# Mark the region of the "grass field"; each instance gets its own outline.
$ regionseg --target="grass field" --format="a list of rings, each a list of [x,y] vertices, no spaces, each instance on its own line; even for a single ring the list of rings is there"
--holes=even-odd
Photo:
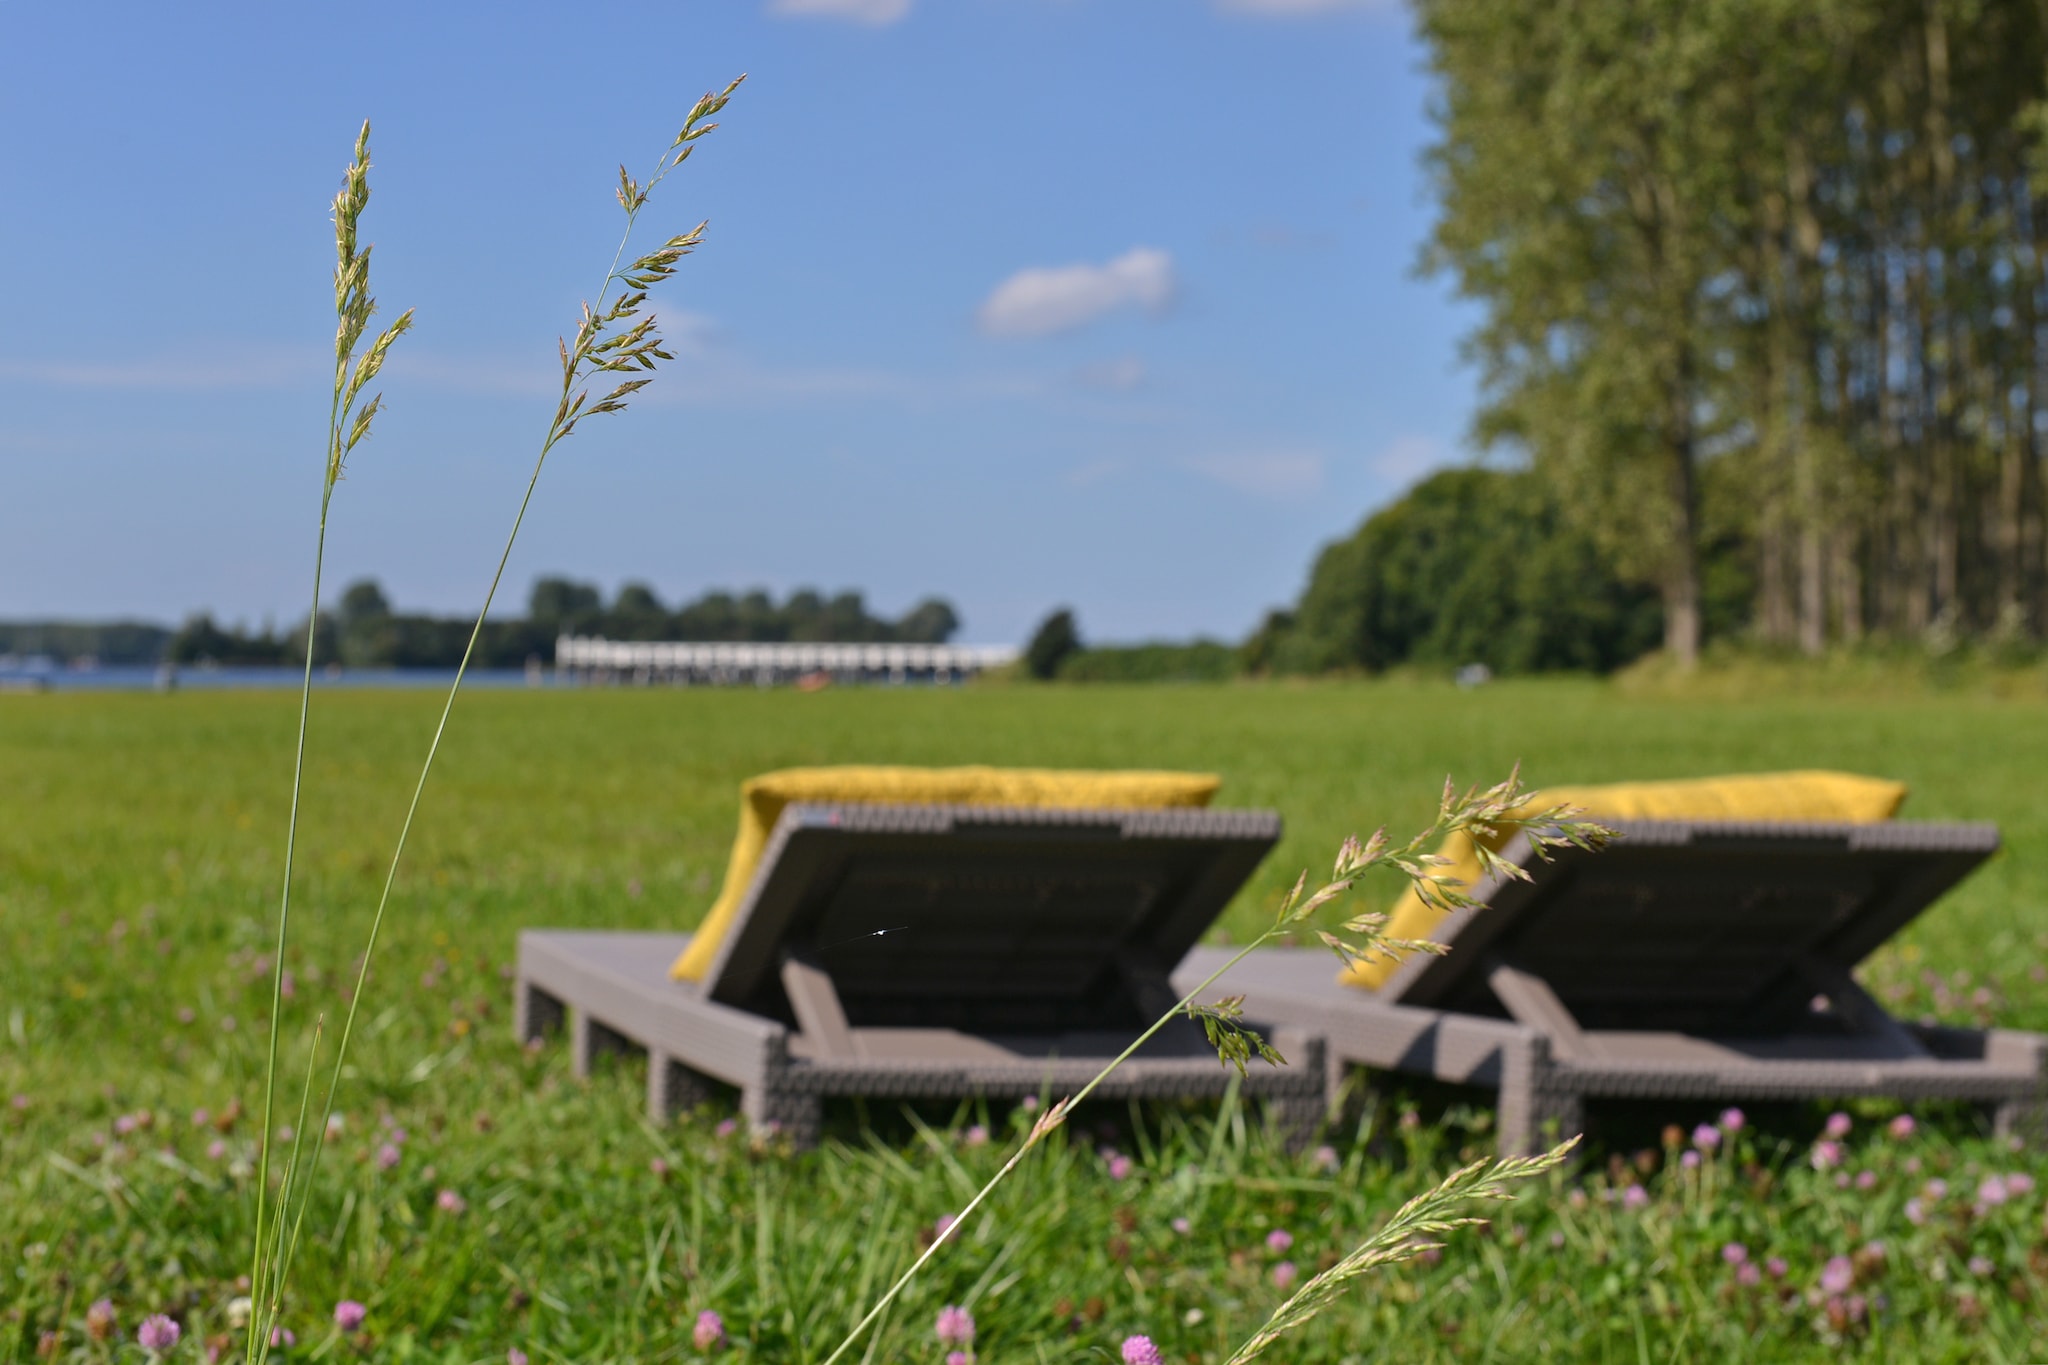
[[[1519,759],[1535,784],[1826,765],[1910,781],[1909,817],[1998,821],[2008,849],[1869,967],[1868,982],[1907,1014],[2048,1028],[2048,816],[2038,798],[2048,702],[1962,695],[1704,701],[1580,682],[1516,682],[1465,692],[1428,684],[917,691],[480,693],[464,699],[414,838],[289,1311],[301,1356],[581,1361],[689,1358],[696,1314],[720,1312],[740,1359],[815,1361],[1000,1156],[1011,1113],[842,1115],[824,1151],[797,1159],[721,1131],[718,1111],[649,1130],[630,1066],[577,1084],[559,1047],[528,1055],[510,1039],[508,963],[521,926],[688,927],[716,890],[742,776],[788,764],[859,761],[1206,768],[1225,774],[1223,802],[1281,809],[1289,835],[1223,923],[1247,936],[1301,866],[1323,866],[1344,834],[1423,824],[1442,778],[1494,781]],[[0,1360],[108,1357],[84,1329],[88,1304],[110,1298],[128,1341],[147,1312],[179,1317],[189,1360],[220,1335],[244,1265],[253,1131],[235,1112],[257,1104],[294,699],[271,694],[94,695],[0,696],[0,1167]],[[1435,1265],[1387,1273],[1274,1357],[1295,1360],[2038,1359],[2048,1328],[2042,1156],[1993,1144],[1969,1112],[1922,1113],[1917,1134],[1893,1137],[1878,1106],[1858,1109],[1841,1166],[1814,1167],[1823,1110],[1764,1112],[1694,1170],[1657,1148],[1664,1122],[1689,1130],[1712,1113],[1617,1116],[1587,1165],[1517,1203],[1489,1234],[1462,1234]],[[1124,1332],[1148,1331],[1173,1359],[1220,1360],[1279,1302],[1278,1263],[1312,1273],[1488,1134],[1473,1099],[1395,1087],[1315,1151],[1288,1157],[1239,1109],[1094,1113],[1015,1182],[889,1318],[870,1360],[940,1361],[933,1316],[947,1302],[972,1307],[981,1362],[1109,1359]],[[343,692],[315,700],[287,1037],[336,1012],[437,700],[419,692]],[[367,1327],[346,1339],[327,1324],[338,1298],[367,1302]]]

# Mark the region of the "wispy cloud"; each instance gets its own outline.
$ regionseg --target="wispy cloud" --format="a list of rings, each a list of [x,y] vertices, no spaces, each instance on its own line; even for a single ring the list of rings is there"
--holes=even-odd
[[[1137,389],[1145,383],[1148,373],[1146,363],[1138,356],[1126,355],[1116,358],[1095,362],[1081,367],[1075,374],[1076,382],[1088,389],[1125,394]]]
[[[1022,269],[997,285],[978,309],[977,320],[983,332],[1000,337],[1036,337],[1074,329],[1118,309],[1135,306],[1156,313],[1170,306],[1177,288],[1171,255],[1157,248],[1137,247],[1101,265],[1087,263]]]
[[[1216,7],[1223,12],[1261,17],[1288,18],[1309,17],[1346,12],[1377,11],[1391,12],[1399,9],[1399,0],[1216,0]]]
[[[767,12],[780,17],[831,19],[879,27],[896,23],[907,17],[913,0],[771,0]]]
[[[1188,467],[1199,475],[1238,491],[1264,498],[1283,500],[1301,497],[1319,490],[1324,482],[1325,460],[1322,454],[1312,451],[1279,449],[1214,454],[1189,460]]]
[[[0,379],[79,389],[112,391],[125,390],[184,392],[288,388],[316,380],[323,374],[319,356],[309,348],[224,349],[212,346],[194,346],[192,353],[128,360],[60,361],[20,361],[0,359]]]
[[[1067,485],[1078,488],[1091,487],[1123,473],[1129,466],[1128,461],[1112,458],[1105,458],[1092,461],[1069,470],[1063,477]]]
[[[1404,486],[1413,483],[1426,474],[1453,462],[1453,454],[1438,441],[1423,435],[1410,433],[1396,437],[1372,456],[1369,463],[1373,472],[1386,481]]]

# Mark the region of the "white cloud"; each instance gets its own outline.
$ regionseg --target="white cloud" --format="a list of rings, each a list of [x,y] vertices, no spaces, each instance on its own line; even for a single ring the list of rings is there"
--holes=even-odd
[[[1249,452],[1218,454],[1196,458],[1188,463],[1195,472],[1227,487],[1255,496],[1274,499],[1289,499],[1315,492],[1323,486],[1325,461],[1321,453],[1296,450],[1268,450]]]
[[[886,26],[900,21],[908,15],[913,0],[771,0],[768,9],[771,14],[787,17],[836,19],[877,27]]]
[[[1144,384],[1148,373],[1145,362],[1137,356],[1127,355],[1097,362],[1081,367],[1075,374],[1076,381],[1085,388],[1113,392],[1130,392]]]
[[[1063,478],[1068,485],[1079,488],[1090,487],[1122,474],[1128,467],[1128,462],[1120,459],[1101,459],[1070,469]]]
[[[1454,457],[1441,443],[1430,437],[1412,433],[1398,436],[1371,457],[1370,466],[1373,472],[1387,481],[1404,487],[1415,482],[1428,473],[1452,463]]]
[[[1392,11],[1398,9],[1400,0],[1216,0],[1217,8],[1223,12],[1261,17],[1291,18],[1308,17],[1347,12],[1374,11]]]
[[[1137,306],[1156,313],[1170,305],[1176,288],[1172,259],[1166,252],[1150,247],[1137,247],[1102,265],[1082,264],[1024,269],[998,284],[979,308],[978,321],[983,331],[993,336],[1034,337],[1074,329],[1121,307]]]

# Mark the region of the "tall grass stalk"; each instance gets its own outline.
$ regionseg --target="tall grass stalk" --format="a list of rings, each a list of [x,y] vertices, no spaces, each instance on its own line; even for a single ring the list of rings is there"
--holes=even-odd
[[[594,404],[585,383],[595,374],[644,374],[674,355],[663,349],[654,314],[641,315],[650,289],[672,275],[679,261],[700,243],[706,222],[621,266],[639,215],[657,185],[693,154],[696,141],[718,126],[706,121],[723,109],[744,75],[693,104],[681,128],[645,182],[634,180],[622,165],[616,195],[627,221],[594,301],[584,303],[573,341],[557,341],[562,374],[558,401],[436,725],[406,809],[382,885],[340,1033],[315,1140],[303,1161],[304,1179],[298,1179],[306,1128],[304,1101],[273,1223],[267,1230],[259,1201],[248,1357],[254,1363],[268,1357],[271,1332],[282,1310],[286,1279],[294,1257],[381,931],[413,824],[458,695],[549,454],[587,416],[624,410],[628,398],[651,382],[646,378],[623,378]],[[348,187],[337,201],[336,222],[345,267],[353,258],[355,216],[366,199],[367,123]],[[277,1041],[277,1002],[281,1002],[285,923],[280,918],[262,1159],[267,1173]],[[378,402],[373,398],[352,427],[345,445],[331,439],[328,479],[322,505],[321,542],[324,547],[327,500],[340,471],[340,457],[365,433]],[[373,375],[390,341],[410,323],[409,311],[376,345],[365,363]],[[348,397],[352,402],[366,375],[349,380]],[[304,697],[309,699],[312,654],[310,636]],[[302,703],[299,765],[302,769],[305,707]],[[295,767],[293,825],[295,831],[299,769]],[[337,307],[342,307],[342,273],[337,270]],[[338,358],[336,389],[341,394],[343,367]],[[353,340],[349,324],[346,312],[341,334]],[[337,398],[336,413],[345,417],[348,405]],[[265,1267],[265,1243],[272,1245],[271,1263]],[[368,248],[361,253],[365,284]],[[315,616],[317,620],[318,574],[316,565]],[[363,318],[370,306],[364,292]]]
[[[1372,1236],[1330,1268],[1311,1278],[1274,1313],[1230,1358],[1226,1365],[1243,1365],[1257,1357],[1288,1331],[1304,1325],[1334,1303],[1345,1284],[1380,1266],[1406,1261],[1442,1245],[1430,1239],[1486,1220],[1460,1212],[1474,1203],[1512,1199],[1516,1183],[1557,1167],[1580,1140],[1574,1135],[1548,1152],[1532,1157],[1512,1157],[1474,1162],[1454,1172],[1434,1188],[1408,1201]]]
[[[297,729],[272,984],[251,1274],[252,1306],[276,1297],[274,1281],[283,1267],[265,1248],[281,1229],[303,1127],[295,1131],[295,1160],[287,1168],[274,1210],[269,1207],[269,1180],[287,937],[310,702],[310,686],[317,640],[328,516],[335,487],[342,477],[347,456],[367,436],[381,404],[381,392],[360,403],[362,392],[381,370],[392,343],[412,326],[413,310],[407,310],[358,354],[376,307],[368,276],[372,246],[358,243],[358,225],[371,195],[368,182],[370,124],[365,120],[332,210],[337,258],[333,280],[337,322],[327,444],[323,470],[315,560]],[[250,1358],[258,1358],[257,1340],[269,1334],[251,1329]]]
[[[1277,1066],[1284,1058],[1242,1020],[1242,996],[1203,1006],[1194,1002],[1244,958],[1343,896],[1373,867],[1389,867],[1402,874],[1427,903],[1445,911],[1474,904],[1462,883],[1444,871],[1446,860],[1425,850],[1456,831],[1473,835],[1484,873],[1528,879],[1527,869],[1498,856],[1507,835],[1520,831],[1540,856],[1555,847],[1603,848],[1613,832],[1579,817],[1580,809],[1561,805],[1533,810],[1517,768],[1503,783],[1459,794],[1447,778],[1433,823],[1402,844],[1391,844],[1382,827],[1364,842],[1348,837],[1338,851],[1330,881],[1309,893],[1306,869],[1283,900],[1271,925],[1164,1013],[1074,1095],[1056,1101],[1034,1124],[1019,1147],[823,1362],[835,1365],[1031,1150],[1141,1047],[1177,1017],[1199,1021],[1222,1061],[1243,1071],[1254,1057]],[[1544,1156],[1469,1166],[1403,1207],[1387,1225],[1337,1266],[1309,1281],[1232,1360],[1249,1360],[1285,1331],[1310,1320],[1332,1301],[1340,1284],[1378,1265],[1418,1255],[1430,1245],[1416,1238],[1480,1220],[1455,1217],[1454,1210],[1474,1200],[1507,1198],[1510,1184],[1558,1164],[1574,1142],[1575,1136]],[[1392,938],[1385,933],[1386,914],[1370,911],[1342,922],[1341,932],[1315,931],[1347,966],[1374,958],[1446,950],[1433,942]]]

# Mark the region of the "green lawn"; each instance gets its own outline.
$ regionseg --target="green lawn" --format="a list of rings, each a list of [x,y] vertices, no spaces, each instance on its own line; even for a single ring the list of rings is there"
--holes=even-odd
[[[2048,817],[2033,798],[2048,745],[2048,702],[1954,696],[1720,701],[1633,695],[1591,682],[1518,682],[1464,692],[1430,684],[1056,689],[481,692],[463,699],[408,858],[297,1284],[298,1352],[465,1360],[693,1357],[688,1327],[703,1308],[722,1313],[742,1359],[815,1360],[999,1154],[1012,1114],[872,1115],[872,1139],[847,1115],[822,1153],[794,1159],[718,1133],[713,1112],[656,1133],[642,1125],[631,1067],[578,1085],[558,1046],[529,1057],[510,1041],[508,963],[521,926],[689,927],[716,890],[742,776],[779,765],[845,761],[1209,768],[1225,775],[1223,802],[1281,809],[1288,838],[1224,921],[1233,936],[1250,934],[1300,867],[1323,866],[1344,834],[1422,824],[1444,777],[1492,782],[1518,760],[1535,784],[1826,765],[1908,780],[1910,817],[1998,821],[2006,851],[1872,964],[1871,982],[1908,1013],[2048,1028]],[[252,1126],[221,1115],[256,1105],[294,701],[281,693],[0,697],[0,1099],[0,1355],[29,1360],[48,1331],[61,1358],[104,1359],[82,1329],[87,1304],[110,1297],[129,1339],[144,1312],[169,1310],[187,1325],[183,1359],[219,1331],[244,1258]],[[1925,1114],[1914,1138],[1884,1136],[1882,1107],[1860,1110],[1843,1171],[1814,1171],[1807,1155],[1821,1111],[1772,1112],[1699,1171],[1664,1170],[1624,1121],[1581,1173],[1515,1205],[1492,1235],[1464,1234],[1434,1267],[1389,1272],[1272,1358],[1298,1360],[1829,1358],[2022,1359],[2048,1332],[2048,1252],[2038,1188],[1973,1209],[1984,1178],[2016,1171],[2048,1183],[2048,1164],[1992,1145],[1969,1113]],[[1107,1359],[1123,1332],[1149,1331],[1174,1359],[1220,1360],[1280,1299],[1265,1233],[1285,1226],[1305,1274],[1487,1135],[1471,1099],[1397,1088],[1318,1157],[1276,1152],[1250,1114],[1105,1113],[1029,1171],[892,1316],[874,1360],[941,1360],[930,1326],[940,1304],[971,1303],[981,1362]],[[438,699],[421,692],[341,692],[316,699],[302,837],[289,1038],[335,1016]],[[1721,1250],[1731,1240],[1787,1262],[1786,1278],[1743,1286]],[[1614,1201],[1609,1159],[1652,1166],[1646,1208]],[[371,1305],[365,1336],[344,1342],[321,1324],[343,1296]],[[1829,1258],[1858,1255],[1853,1290],[1829,1300],[1815,1286]],[[1135,1156],[1135,1173],[1113,1181],[1101,1146]],[[1404,1129],[1393,1116],[1414,1104],[1431,1122]]]

